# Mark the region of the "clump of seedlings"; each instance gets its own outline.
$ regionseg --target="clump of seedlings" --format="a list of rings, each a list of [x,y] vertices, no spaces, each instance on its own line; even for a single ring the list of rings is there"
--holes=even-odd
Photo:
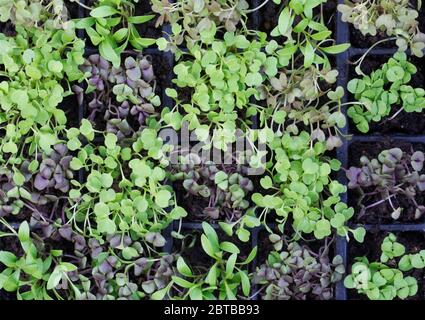
[[[172,280],[165,288],[154,293],[151,297],[156,300],[161,300],[167,296],[173,299],[208,300],[235,300],[241,297],[248,298],[251,292],[250,275],[248,272],[248,265],[255,257],[258,249],[255,246],[245,259],[241,258],[241,251],[234,243],[227,241],[220,241],[217,233],[212,226],[205,222],[202,223],[203,233],[201,237],[202,250],[211,258],[211,264],[207,266],[188,265],[183,257],[179,257],[177,261],[177,271],[175,276],[172,276]]]
[[[245,228],[252,228],[260,225],[259,221],[250,207],[249,196],[254,189],[253,182],[247,177],[243,175],[243,170],[239,167],[235,165],[217,165],[211,161],[204,161],[196,154],[191,153],[180,157],[181,165],[175,169],[176,173],[172,177],[178,181],[182,181],[182,185],[186,192],[182,201],[186,204],[188,211],[192,213],[195,219],[218,221],[220,225],[229,236],[233,235],[233,228],[237,229],[236,233],[241,241],[249,241],[250,232]],[[199,202],[202,206],[202,209],[199,208]]]
[[[421,1],[419,1],[416,8],[412,5],[410,0],[379,0],[375,1],[361,0],[348,0],[343,4],[339,4],[337,8],[342,14],[342,21],[350,23],[364,35],[370,35],[374,36],[378,34],[387,36],[392,40],[396,40],[396,44],[401,52],[409,48],[413,54],[419,57],[424,56],[422,51],[425,47],[425,34],[420,31],[418,19],[419,15],[418,11],[421,7]],[[387,38],[378,42],[377,44],[387,40]]]
[[[27,222],[22,222],[17,233],[10,225],[5,224],[10,232],[2,236],[17,237],[23,252],[15,254],[8,251],[0,251],[0,266],[4,265],[0,278],[0,288],[8,292],[16,292],[18,298],[24,300],[76,299],[81,300],[137,300],[146,299],[155,291],[162,289],[169,284],[174,273],[173,264],[175,257],[171,255],[161,255],[154,252],[148,247],[144,247],[142,243],[120,234],[110,235],[106,239],[92,238],[86,238],[78,234],[67,224],[60,226],[55,232],[47,236],[49,242],[56,241],[55,245],[61,242],[73,243],[73,252],[54,249],[49,250],[50,246],[47,241],[43,241],[39,234],[31,231]],[[33,268],[34,264],[42,264],[43,268]],[[86,272],[79,272],[82,268]]]
[[[276,137],[268,144],[275,156],[265,165],[271,171],[261,179],[260,183],[263,189],[267,190],[267,194],[257,192],[252,195],[253,202],[260,208],[259,219],[266,224],[267,218],[271,216],[273,220],[278,223],[279,230],[283,233],[284,226],[289,221],[296,232],[300,234],[313,234],[315,238],[320,239],[330,236],[334,228],[340,236],[348,237],[350,231],[358,241],[362,242],[366,231],[361,227],[351,229],[347,224],[353,215],[354,210],[341,201],[341,194],[346,191],[346,187],[331,178],[331,172],[339,170],[341,165],[339,161],[326,156],[326,143],[319,141],[313,142],[308,132],[303,131],[296,135],[286,133],[281,137]]]
[[[356,103],[348,109],[348,114],[353,120],[358,130],[364,133],[369,132],[369,122],[378,122],[390,114],[392,110],[392,106],[396,105],[400,108],[389,120],[393,119],[401,112],[422,112],[425,105],[425,90],[422,88],[414,88],[408,84],[411,80],[412,76],[417,72],[416,66],[407,60],[407,54],[398,52],[377,70],[373,71],[370,75],[364,75],[360,68],[364,56],[359,59],[360,63],[356,68],[356,72],[364,77],[350,80],[347,86],[349,92],[351,92],[358,103]]]
[[[146,125],[148,118],[156,114],[156,109],[160,104],[160,98],[155,92],[156,88],[156,84],[154,72],[150,56],[139,55],[135,58],[131,56],[126,58],[123,65],[118,67],[113,66],[101,56],[97,54],[92,54],[81,67],[87,78],[88,87],[85,92],[82,86],[74,86],[74,90],[78,95],[79,102],[82,104],[85,96],[88,100],[88,114],[87,118],[94,123],[100,118],[106,122],[106,131],[114,134],[120,139],[131,136],[140,129]]]
[[[290,98],[290,94],[285,95],[280,92],[273,94],[271,90],[267,99],[269,108],[265,109],[260,112],[260,120],[265,123],[262,129],[267,140],[272,140],[274,136],[282,136],[284,132],[289,132],[295,135],[299,134],[308,124],[311,128],[310,135],[311,141],[325,142],[327,150],[333,150],[342,146],[342,140],[343,136],[340,130],[346,126],[346,119],[341,110],[343,105],[341,101],[344,95],[344,91],[341,87],[337,87],[334,91],[330,90],[325,94],[328,100],[325,104],[320,102],[320,97],[325,93],[313,94],[310,101],[306,101],[300,96]],[[281,72],[280,79],[284,81],[281,83],[287,83],[286,76]],[[278,88],[273,85],[274,89]]]
[[[164,169],[169,165],[163,154],[170,148],[157,135],[157,130],[153,128],[145,128],[135,139],[119,143],[116,135],[111,133],[104,133],[104,143],[97,147],[93,142],[95,135],[91,124],[88,120],[84,119],[80,128],[72,128],[67,131],[68,148],[78,151],[78,155],[72,159],[70,165],[73,170],[84,169],[88,175],[84,183],[72,180],[73,187],[69,194],[71,206],[67,212],[68,219],[77,229],[81,225],[84,231],[94,236],[104,236],[119,233],[123,235],[131,235],[157,247],[165,246],[165,240],[161,233],[173,220],[182,218],[188,214],[183,208],[176,206],[173,193],[171,187],[166,184],[166,173]],[[81,147],[80,135],[90,142]]]
[[[323,6],[326,1],[300,1],[294,0],[285,2],[279,15],[278,24],[271,33],[271,37],[277,37],[268,42],[265,49],[272,61],[277,60],[276,66],[271,67],[278,72],[269,75],[270,79],[264,82],[260,92],[266,97],[267,107],[259,111],[262,125],[278,135],[282,132],[287,131],[297,134],[309,125],[312,140],[328,141],[328,148],[332,149],[341,146],[340,131],[345,125],[345,117],[341,111],[344,88],[334,86],[339,73],[332,65],[330,57],[344,52],[351,46],[347,43],[335,44],[330,30],[325,19]]]
[[[403,273],[415,268],[410,262],[411,257],[415,261],[414,265],[422,269],[425,265],[423,258],[423,252],[416,254],[405,254],[406,248],[399,242],[394,234],[390,233],[383,241],[381,245],[381,249],[382,253],[379,261],[370,263],[367,257],[358,257],[351,268],[352,272],[344,280],[344,285],[349,289],[356,289],[359,294],[364,294],[371,300],[392,300],[396,298],[403,299],[416,295],[418,288],[417,280],[411,276],[407,276]],[[420,263],[416,264],[416,259],[420,260]],[[398,268],[397,263],[396,257],[398,260]]]
[[[169,47],[172,51],[176,51],[178,46],[181,46],[184,42],[188,43],[200,40],[203,34],[207,33],[211,30],[234,32],[240,22],[245,29],[246,17],[245,11],[250,6],[246,0],[233,0],[229,1],[213,0],[191,0],[187,1],[181,0],[174,1],[166,0],[152,0],[152,10],[159,15],[156,22],[156,27],[161,26],[165,23],[170,23],[172,28],[172,34],[168,35],[170,39]]]
[[[47,188],[53,188],[65,193],[69,192],[70,185],[69,181],[73,178],[73,173],[70,167],[72,156],[68,155],[68,151],[67,147],[63,144],[59,144],[53,147],[54,151],[48,156],[44,156],[44,159],[41,161],[39,171],[35,177],[34,186],[37,190],[41,191]]]
[[[399,148],[393,148],[381,152],[376,160],[365,156],[360,157],[360,167],[351,167],[345,172],[349,180],[348,187],[359,191],[360,195],[358,199],[358,204],[361,209],[357,216],[360,217],[375,207],[386,207],[386,212],[391,213],[391,217],[395,220],[399,219],[405,210],[414,211],[414,219],[420,219],[425,212],[425,206],[421,204],[418,200],[425,188],[425,174],[422,173],[425,156],[423,152],[419,151],[404,152]],[[399,198],[407,199],[410,207],[403,207],[399,205]]]
[[[321,71],[321,67],[329,68],[330,64],[327,54],[337,54],[343,52],[351,46],[347,43],[335,44],[335,40],[331,37],[332,31],[328,29],[325,19],[323,5],[327,0],[307,1],[299,0],[281,1],[277,0],[276,3],[284,3],[285,4],[280,12],[278,20],[278,24],[272,31],[270,35],[279,39],[279,46],[277,46],[277,42],[273,40],[269,42],[269,48],[273,50],[278,49],[277,53],[279,60],[279,64],[285,67],[290,65],[291,60],[295,57],[301,61],[304,68],[308,71],[310,66],[314,66],[309,70],[320,76]]]
[[[145,38],[140,35],[136,26],[144,23],[154,18],[154,15],[147,15],[135,16],[134,13],[139,0],[119,0],[115,1],[107,0],[90,0],[89,3],[93,7],[87,7],[90,13],[90,17],[79,19],[76,24],[77,28],[85,30],[93,45],[98,46],[100,53],[104,59],[112,63],[115,68],[119,68],[121,64],[121,55],[127,48],[130,44],[135,50],[141,50],[155,43],[155,39]]]
[[[16,26],[19,38],[10,37],[0,34],[0,45],[3,49],[0,53],[0,65],[5,75],[0,83],[0,123],[7,123],[6,134],[0,143],[0,148],[8,157],[8,162],[13,163],[25,145],[29,148],[28,154],[33,155],[36,149],[48,153],[52,152],[52,146],[60,143],[59,136],[64,130],[67,120],[65,112],[58,107],[65,97],[71,94],[70,90],[65,91],[61,84],[63,82],[69,86],[71,82],[83,79],[83,74],[78,67],[83,62],[84,42],[76,37],[74,29],[59,29],[25,28]]]
[[[0,194],[0,217],[12,217],[19,218],[26,217],[35,223],[42,222],[42,226],[48,235],[53,227],[50,222],[61,215],[58,209],[60,198],[68,193],[70,186],[70,181],[74,177],[74,173],[70,167],[70,162],[72,158],[68,153],[67,147],[63,144],[53,145],[53,152],[49,154],[44,153],[39,155],[31,161],[25,158],[19,159],[23,162],[11,171],[6,165],[0,171],[0,181],[1,185]]]
[[[68,260],[63,254],[63,250],[49,249],[40,239],[31,237],[29,224],[25,221],[20,224],[19,230],[15,231],[10,225],[6,224],[9,230],[8,236],[16,237],[23,250],[18,254],[8,251],[0,251],[0,267],[2,267],[2,271],[0,275],[0,290],[4,290],[7,292],[16,292],[17,298],[21,300],[49,300],[58,299],[60,300],[78,297],[79,292],[78,288],[73,284],[80,279],[73,277],[72,273],[77,270],[77,266],[67,261]],[[66,292],[67,296],[63,296],[63,292]]]
[[[265,83],[262,89],[268,97],[267,102],[271,110],[282,108],[292,118],[299,120],[309,118],[308,113],[315,109],[318,113],[312,117],[316,118],[321,112],[328,114],[327,106],[320,107],[319,98],[326,95],[330,88],[336,81],[339,72],[332,67],[329,56],[341,53],[347,50],[351,46],[347,43],[335,44],[332,36],[332,32],[327,26],[324,15],[323,5],[326,1],[322,0],[316,1],[303,1],[293,0],[282,2],[285,4],[279,14],[278,24],[271,33],[272,37],[277,38],[268,41],[265,48],[270,64],[269,69],[278,71],[271,74],[269,83]],[[305,114],[299,113],[305,109]],[[272,117],[270,113],[265,118]],[[278,5],[282,1],[275,1]]]
[[[250,41],[248,35],[230,32],[224,33],[223,41],[215,39],[217,30],[209,28],[205,30],[197,41],[188,41],[189,53],[179,50],[175,51],[177,60],[183,58],[174,69],[177,76],[175,82],[179,88],[193,88],[192,101],[182,101],[174,90],[168,90],[169,96],[176,100],[179,110],[173,109],[170,115],[164,112],[163,117],[167,118],[166,122],[178,130],[179,122],[172,119],[180,119],[188,121],[192,130],[197,129],[198,137],[205,137],[200,131],[204,131],[212,126],[205,124],[204,116],[219,130],[212,139],[213,146],[220,149],[220,144],[233,142],[230,138],[235,126],[246,128],[251,116],[260,114],[261,122],[266,123],[278,111],[276,118],[283,120],[290,113],[289,117],[298,117],[297,121],[306,121],[317,108],[315,122],[329,117],[319,115],[318,98],[326,94],[326,90],[320,90],[319,82],[335,83],[338,72],[332,69],[327,55],[341,53],[348,48],[349,44],[342,44],[326,46],[324,44],[332,41],[329,36],[333,33],[328,30],[323,20],[323,16],[318,18],[313,15],[313,9],[320,6],[323,1],[310,4],[297,1],[289,1],[289,7],[284,8],[280,15],[279,24],[271,35],[277,37],[286,36],[284,43],[279,43],[275,40],[267,41],[267,36],[260,32],[255,33],[256,39]],[[169,40],[162,38],[156,42],[161,50],[167,50],[171,44]],[[338,108],[326,104],[322,108],[325,115],[335,112]],[[338,125],[342,124],[340,109],[339,114],[330,118],[330,127],[338,120]],[[295,37],[303,37],[299,42],[305,44],[300,51],[294,40]],[[269,108],[265,109],[257,104],[267,100]],[[292,26],[298,18],[303,19],[302,23]],[[331,98],[339,99],[340,91]],[[222,127],[230,134],[221,134]],[[300,59],[304,60],[303,66],[299,66]],[[175,31],[176,36],[181,34],[179,29]],[[293,70],[298,65],[299,74]],[[238,120],[238,113],[242,115],[242,119]]]
[[[208,29],[202,35],[199,41],[189,46],[189,52],[182,52],[177,58],[182,56],[186,59],[181,59],[173,69],[177,77],[173,81],[178,87],[193,90],[188,101],[178,95],[177,91],[169,88],[166,93],[175,100],[175,107],[171,110],[166,107],[162,114],[164,121],[176,130],[180,129],[182,121],[188,122],[190,130],[194,130],[199,140],[206,143],[210,129],[214,129],[212,139],[207,142],[217,149],[226,150],[226,145],[235,142],[236,128],[247,130],[251,121],[250,117],[257,112],[258,106],[250,102],[251,98],[257,100],[264,100],[257,88],[261,86],[265,79],[276,74],[276,59],[268,59],[267,55],[262,50],[265,46],[264,41],[253,40],[249,41],[245,35],[228,32],[224,33],[224,40],[215,40],[215,29]],[[159,48],[164,51],[164,46],[160,43]]]
[[[2,187],[0,194],[0,216],[6,219],[0,222],[7,224],[7,221],[18,221],[27,220],[32,228],[40,231],[37,238],[47,240],[57,240],[57,229],[66,221],[65,216],[66,201],[64,199],[68,192],[69,186],[73,173],[69,167],[70,156],[64,156],[65,160],[57,162],[54,167],[53,161],[47,165],[41,164],[42,168],[38,174],[31,171],[31,163],[25,160],[19,170],[10,175],[5,174],[1,177]],[[53,171],[55,171],[50,178],[46,179]],[[20,176],[20,172],[24,172],[24,176]],[[45,158],[43,162],[51,159]]]
[[[89,238],[88,241],[78,242],[74,240],[75,244],[75,258],[78,259],[89,268],[91,274],[84,276],[79,275],[82,282],[80,293],[77,299],[82,300],[140,300],[148,298],[155,291],[160,290],[166,287],[174,274],[173,263],[176,258],[172,255],[161,255],[144,246],[141,242],[133,240],[128,236],[124,236],[120,234],[110,235],[105,239],[99,240],[95,238]]]
[[[65,98],[71,94],[69,87],[72,82],[82,80],[83,75],[78,66],[83,63],[84,42],[76,37],[76,33],[72,23],[67,22],[66,9],[63,1],[3,1],[0,5],[1,21],[13,25],[14,33],[0,33],[0,65],[1,71],[0,94],[0,121],[2,129],[0,144],[1,155],[0,160],[1,173],[0,184],[0,216],[19,221],[23,219],[44,221],[44,230],[51,229],[47,226],[60,214],[56,212],[59,197],[68,192],[69,182],[73,175],[69,167],[69,158],[66,148],[61,140],[67,121],[66,113],[59,107]]]
[[[11,192],[15,187],[13,180],[13,174],[9,170],[5,169],[0,169],[0,218],[5,217],[11,215],[15,216],[19,214],[21,210],[24,206],[24,202],[20,198],[20,192],[15,191]]]
[[[42,21],[43,24],[47,25],[51,28],[66,28],[71,25],[66,23],[69,19],[69,13],[64,0],[9,0],[0,2],[0,22],[5,22],[10,21],[13,25],[29,27],[34,27]]]
[[[274,245],[275,251],[270,252],[265,263],[260,265],[254,274],[254,282],[261,286],[259,294],[263,300],[305,300],[309,299],[320,300],[328,300],[333,298],[333,285],[342,279],[345,270],[341,256],[337,255],[331,261],[329,255],[329,245],[326,241],[324,246],[320,248],[318,252],[314,251],[307,246],[296,242],[289,242],[289,244],[280,236],[276,234],[270,234],[269,238]]]

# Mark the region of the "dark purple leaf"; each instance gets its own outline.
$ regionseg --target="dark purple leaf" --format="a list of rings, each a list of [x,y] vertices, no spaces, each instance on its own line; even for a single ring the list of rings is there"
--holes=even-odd
[[[425,159],[424,154],[423,152],[417,151],[413,153],[413,154],[411,157],[411,164],[414,170],[419,171],[421,171],[423,168],[423,164]]]
[[[126,72],[127,75],[130,80],[135,81],[136,81],[141,78],[141,71],[140,69],[136,67],[137,68],[128,69]]]
[[[43,190],[47,188],[49,184],[49,180],[48,180],[44,178],[39,174],[38,174],[35,179],[34,183],[34,187],[39,190]]]
[[[346,171],[346,175],[349,180],[348,187],[350,188],[354,188],[358,186],[358,181],[359,177],[362,172],[363,171],[359,168],[355,167],[351,167]]]
[[[72,240],[72,229],[70,225],[67,225],[60,227],[58,231],[61,236],[62,237],[67,240],[70,241]]]

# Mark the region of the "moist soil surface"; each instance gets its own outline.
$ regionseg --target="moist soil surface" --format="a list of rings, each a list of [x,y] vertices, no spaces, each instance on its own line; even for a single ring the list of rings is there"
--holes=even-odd
[[[360,48],[369,48],[373,45],[379,41],[389,38],[385,32],[380,31],[374,36],[369,35],[371,34],[364,35],[358,30],[354,28],[351,24],[349,24],[350,36],[350,40],[353,47]],[[396,47],[395,39],[390,41],[385,41],[375,47],[376,48],[385,48],[387,49]]]
[[[348,204],[355,209],[354,221],[359,223],[380,224],[390,224],[399,222],[424,223],[425,217],[418,219],[414,219],[415,212],[415,208],[410,200],[403,196],[398,195],[392,202],[394,206],[404,208],[399,219],[395,220],[390,217],[393,210],[388,202],[378,205],[367,210],[363,216],[359,217],[360,208],[358,204],[359,192],[355,189],[349,190]],[[361,156],[366,156],[371,160],[376,159],[381,151],[397,147],[406,152],[412,153],[412,151],[425,151],[425,146],[421,144],[412,144],[407,142],[395,141],[388,139],[384,139],[378,142],[358,143],[353,143],[349,149],[349,167],[354,166],[359,167]],[[380,196],[372,198],[365,198],[362,204],[366,206],[381,200]],[[425,204],[425,197],[421,192],[415,198],[419,205]],[[368,187],[365,192],[372,191]]]
[[[67,118],[67,124],[66,124],[68,128],[75,127],[79,127],[79,108],[77,99],[75,95],[70,96],[64,98],[64,99],[58,107],[64,111]]]
[[[84,9],[77,3],[75,2],[71,2],[70,0],[66,0],[64,1],[68,10],[69,14],[72,19],[78,18],[80,13],[81,11],[82,13]]]
[[[349,241],[348,252],[348,265],[347,272],[351,272],[351,266],[356,262],[354,257],[361,257],[366,256],[370,262],[379,261],[381,253],[381,245],[383,240],[389,233],[375,230],[371,230],[366,233],[364,242],[360,244],[360,243],[353,241]],[[425,241],[425,236],[423,233],[415,232],[407,232],[399,233],[395,232],[398,242],[404,245],[406,249],[406,253],[413,254],[423,250],[423,244]],[[408,272],[404,272],[404,276],[412,276],[418,281],[418,291],[415,296],[407,298],[407,300],[423,300],[425,291],[424,270],[414,269]],[[354,290],[348,290],[348,298],[352,300],[368,300],[367,296],[362,294],[357,293],[357,291],[353,289]],[[400,258],[396,258],[396,262],[390,261],[387,265],[397,268],[397,264]]]
[[[380,122],[369,122],[370,131],[366,134],[396,134],[419,135],[425,133],[425,113],[412,112],[408,113],[403,111],[397,114],[394,119],[391,119],[394,114],[399,111],[400,107],[401,106],[393,105],[390,115],[386,117]],[[409,57],[409,61],[417,67],[417,73],[413,75],[411,81],[407,84],[415,88],[425,88],[425,79],[424,72],[425,58]],[[361,65],[361,68],[364,73],[368,75],[374,70],[378,69],[392,57],[387,55],[381,56],[371,55],[366,57]],[[352,133],[359,134],[364,134],[357,130],[355,123],[348,116],[350,130]],[[355,64],[349,70],[350,79],[361,78],[362,76],[357,75],[355,71]],[[349,101],[355,101],[354,96],[349,92]],[[352,62],[356,61],[359,57],[352,57]]]
[[[158,54],[151,54],[151,59],[156,81],[156,86],[155,90],[156,94],[161,96],[161,100],[165,91],[165,87],[166,88],[172,87],[171,86],[170,74],[172,67],[169,62],[164,55]]]
[[[144,0],[136,4],[135,16],[148,15],[156,15],[153,19],[146,22],[142,24],[137,24],[136,27],[139,33],[142,38],[158,38],[162,37],[162,31],[159,25],[157,29],[155,26],[157,19],[157,14],[153,12],[149,1]]]

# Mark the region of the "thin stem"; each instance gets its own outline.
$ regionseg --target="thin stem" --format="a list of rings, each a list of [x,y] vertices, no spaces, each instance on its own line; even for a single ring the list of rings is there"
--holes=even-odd
[[[378,45],[387,41],[390,41],[398,39],[396,37],[392,37],[390,38],[383,39],[379,41],[378,41],[371,46],[358,60],[353,63],[355,64],[359,64],[359,68],[361,72],[361,68],[360,67],[364,59],[371,50]],[[361,74],[363,74],[364,75],[362,71]]]
[[[365,207],[364,210],[366,210],[381,204],[387,201],[387,200],[391,200],[389,199],[395,196],[394,194],[392,195],[391,195],[386,198],[372,204]]]
[[[87,6],[79,1],[77,0],[73,1],[83,8],[87,10],[92,10],[92,8]]]
[[[269,2],[269,0],[265,0],[264,2],[255,8],[248,10],[245,11],[246,14],[249,14],[261,9],[264,6]]]
[[[390,121],[397,117],[404,109],[405,108],[400,108],[392,117],[387,120],[388,121]]]

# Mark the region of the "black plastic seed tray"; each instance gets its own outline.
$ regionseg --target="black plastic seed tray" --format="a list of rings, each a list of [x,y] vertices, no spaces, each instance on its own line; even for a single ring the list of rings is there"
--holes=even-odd
[[[337,157],[345,169],[349,164],[349,146],[355,142],[378,142],[384,139],[413,143],[425,143],[425,135],[413,135],[397,134],[385,135],[377,134],[363,135],[353,133],[347,120],[347,125],[342,131],[343,134],[351,135],[350,139],[344,142],[343,146],[337,150]],[[346,90],[349,79],[349,74],[350,60],[355,61],[355,57],[363,55],[369,49],[351,47],[347,52],[338,55],[336,60],[339,73],[337,85],[341,86]],[[366,224],[364,226],[367,231],[399,232],[420,232],[425,233],[425,224],[392,223],[394,224],[382,224],[378,225]],[[338,11],[336,34],[336,39],[337,43],[343,43],[350,42],[350,34],[349,25],[341,20],[341,15]],[[338,237],[336,247],[336,253],[343,257],[345,267],[347,268],[349,259],[348,252],[348,243],[345,237]],[[369,56],[389,56],[397,52],[397,48],[381,48],[378,46],[368,53]],[[336,286],[336,294],[335,296],[337,300],[348,300],[347,291],[341,280]],[[347,185],[347,179],[344,171],[340,171],[338,181],[344,185]],[[343,197],[344,202],[348,202],[348,197],[346,193]],[[338,0],[338,4],[343,4],[345,0]],[[343,102],[347,102],[347,95],[345,95]],[[343,112],[346,114],[345,107]]]
[[[352,47],[343,53],[336,56],[336,66],[339,73],[337,81],[337,85],[346,88],[349,80],[349,63],[350,59],[363,54],[368,50],[365,48],[356,48]],[[163,234],[167,241],[164,252],[172,253],[174,244],[172,232],[180,229],[184,233],[196,230],[202,230],[201,222],[182,222],[181,227],[179,222],[175,222],[165,230]],[[348,153],[349,145],[353,142],[369,142],[380,141],[384,136],[378,134],[370,135],[361,135],[353,134],[350,140],[345,141],[342,147],[337,150],[337,157],[344,167],[348,167]],[[365,225],[366,230],[376,230],[397,232],[414,231],[425,232],[425,224],[393,224],[389,225]],[[337,44],[350,42],[350,38],[349,25],[341,21],[341,14],[336,12],[336,40]],[[168,75],[168,83],[172,83],[173,75],[174,57],[170,52],[165,53],[154,48],[147,48],[143,53],[160,55],[166,59],[170,67],[170,71]],[[344,264],[347,268],[349,259],[348,254],[348,241],[343,237],[338,237],[336,241],[335,252],[343,257]],[[394,54],[398,48],[380,48],[378,47],[373,49],[368,54],[372,56],[386,56]],[[408,142],[420,142],[425,143],[425,135],[419,136],[393,135],[391,139],[397,139]],[[347,291],[342,282],[336,283],[335,296],[335,300],[347,300]],[[259,29],[261,14],[259,10],[249,15],[250,27],[253,29]],[[259,234],[262,229],[261,227],[251,230],[251,244],[253,248],[259,244]],[[173,102],[169,97],[165,95],[165,88],[163,88],[162,101],[164,106],[172,106]],[[347,181],[344,171],[340,171],[337,179],[344,185],[347,185]],[[79,122],[83,119],[85,111],[85,103],[79,106]],[[347,126],[340,131],[345,135],[350,135],[351,131],[347,120]],[[91,54],[98,53],[98,49],[88,48],[86,51],[86,56]],[[166,24],[162,29],[164,35],[171,32],[171,27]],[[251,0],[251,7],[254,8],[261,4],[261,0]],[[257,258],[250,264],[250,270],[254,271],[257,266]],[[80,7],[79,14],[80,19],[86,15],[86,10]],[[80,30],[78,36],[83,39],[85,38],[84,30]],[[253,119],[253,129],[257,128],[258,119]],[[345,202],[348,202],[348,194],[344,194],[341,199]],[[347,96],[345,96],[342,101],[347,103]],[[344,3],[344,0],[338,0],[338,3]],[[81,183],[83,178],[82,173],[80,176]],[[252,292],[256,292],[255,287]]]
[[[377,142],[387,137],[379,134],[367,135],[352,134],[347,120],[347,126],[340,131],[345,135],[351,135],[351,138],[345,141],[342,147],[337,150],[337,159],[341,162],[343,167],[347,167],[349,163],[349,146],[354,142]],[[366,48],[356,48],[352,47],[343,53],[336,56],[336,66],[339,73],[337,80],[337,85],[346,89],[349,77],[350,60],[357,56],[364,54],[367,50]],[[177,230],[181,227],[182,233],[198,230],[202,230],[201,222],[182,222],[180,227],[179,222],[175,222],[165,230],[163,234],[167,241],[164,251],[170,253],[173,251],[173,241],[172,232]],[[425,233],[425,224],[411,224],[395,223],[397,224],[377,225],[365,225],[366,230],[377,230],[387,232],[405,232],[412,231]],[[349,25],[341,21],[341,14],[336,11],[336,43],[343,43],[350,42],[350,34]],[[149,54],[161,55],[166,60],[170,67],[170,71],[167,78],[169,84],[173,77],[174,56],[170,53],[165,53],[154,48],[148,48],[142,52]],[[343,257],[345,267],[348,267],[349,256],[348,255],[348,243],[345,237],[338,237],[336,241],[335,252]],[[421,143],[425,144],[425,132],[424,135],[417,135],[413,136],[398,134],[391,135],[390,138],[396,140],[413,143]],[[378,48],[371,49],[369,55],[374,56],[386,56],[391,55],[397,51],[397,48]],[[347,291],[342,282],[336,283],[335,294],[335,300],[347,300]],[[261,15],[259,10],[249,15],[250,27],[253,29],[258,29],[260,25],[260,21]],[[260,243],[259,234],[263,227],[251,229],[251,247],[255,247]],[[86,101],[78,106],[78,120],[80,124],[84,116],[86,108]],[[169,97],[165,95],[165,88],[162,88],[162,103],[166,106],[172,106],[173,102]],[[347,179],[344,171],[341,170],[338,175],[338,180],[342,185],[347,185]],[[82,18],[87,16],[87,11],[80,6],[77,17]],[[262,0],[250,0],[251,7],[254,8],[261,4]],[[93,48],[86,48],[86,56],[99,52]],[[164,25],[162,29],[164,34],[171,33],[171,29],[169,25]],[[254,271],[257,265],[257,258],[250,264],[250,270]],[[78,30],[78,37],[82,39],[86,38],[84,30]],[[83,183],[84,177],[84,171],[79,171],[79,181]],[[348,194],[342,195],[342,201],[348,203]],[[253,123],[253,129],[257,128],[257,122],[254,118]],[[347,95],[343,97],[343,102],[347,102]],[[345,2],[343,0],[338,0],[339,5]],[[256,292],[255,287],[251,292]],[[18,224],[12,226],[18,228]],[[344,107],[343,112],[347,113]],[[84,4],[84,0],[79,1]],[[219,227],[215,224],[215,228]]]

